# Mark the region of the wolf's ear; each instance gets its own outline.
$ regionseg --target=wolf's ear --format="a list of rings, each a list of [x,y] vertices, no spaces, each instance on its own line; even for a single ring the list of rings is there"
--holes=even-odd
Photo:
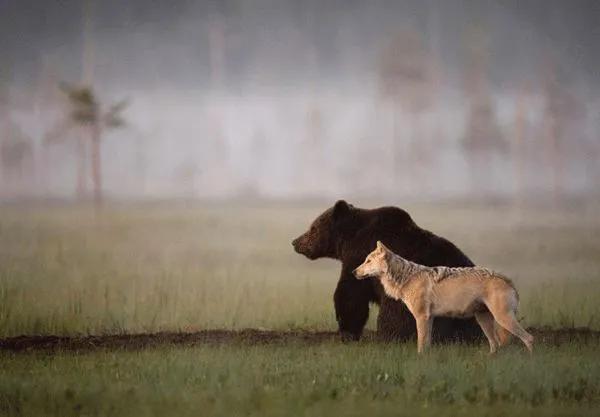
[[[351,208],[351,204],[350,206],[346,201],[342,200],[338,200],[335,204],[333,208],[333,218],[337,220],[338,219],[342,218],[347,214],[348,214]]]
[[[384,252],[390,252],[388,248],[380,241],[378,239],[377,244],[377,249]]]

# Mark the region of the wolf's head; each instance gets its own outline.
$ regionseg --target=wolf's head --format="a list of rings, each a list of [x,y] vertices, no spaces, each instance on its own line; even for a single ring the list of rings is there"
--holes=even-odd
[[[377,241],[377,246],[366,258],[364,262],[353,271],[353,273],[357,279],[363,279],[373,277],[380,277],[389,271],[389,262],[391,252],[381,241]]]

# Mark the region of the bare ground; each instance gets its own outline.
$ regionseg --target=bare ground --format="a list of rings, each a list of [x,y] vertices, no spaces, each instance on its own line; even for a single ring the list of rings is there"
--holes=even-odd
[[[298,343],[315,344],[339,341],[338,333],[331,331],[306,331],[302,330],[280,331],[253,329],[245,329],[240,331],[224,330],[206,330],[188,333],[180,332],[165,332],[141,334],[124,334],[89,336],[55,336],[51,335],[27,336],[22,336],[0,339],[0,350],[16,352],[37,351],[72,351],[111,350],[135,350],[165,346],[223,345],[232,344],[253,345]],[[560,345],[573,342],[594,343],[600,342],[600,331],[583,328],[566,328],[560,329],[538,328],[527,329],[535,336],[537,344]],[[372,332],[365,332],[364,339],[372,341],[376,340],[376,334]]]

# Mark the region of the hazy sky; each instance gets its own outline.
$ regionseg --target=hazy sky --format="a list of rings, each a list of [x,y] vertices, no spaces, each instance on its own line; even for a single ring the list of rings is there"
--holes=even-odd
[[[223,83],[230,89],[301,84],[309,79],[319,82],[358,82],[372,71],[383,42],[402,25],[420,31],[443,60],[445,72],[459,71],[464,57],[462,42],[473,27],[481,27],[489,36],[493,81],[502,84],[527,68],[533,70],[536,62],[549,53],[561,62],[569,76],[581,77],[590,82],[600,80],[600,2],[592,0],[430,1],[314,1],[268,0],[204,1],[90,0],[91,31],[95,52],[95,73],[100,82],[133,88],[200,88],[209,82],[209,61],[208,42],[209,21],[218,19],[225,32]],[[0,0],[0,50],[5,79],[20,82],[34,80],[45,60],[65,77],[77,78],[81,73],[84,1],[67,0]]]

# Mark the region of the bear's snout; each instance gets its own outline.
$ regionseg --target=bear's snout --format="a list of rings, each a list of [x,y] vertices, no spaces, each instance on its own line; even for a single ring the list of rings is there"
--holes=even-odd
[[[309,241],[305,233],[292,241],[292,245],[295,251],[296,252],[306,257],[311,260],[313,260],[317,258],[314,253],[314,250],[311,245],[306,241]]]
[[[297,253],[299,250],[300,243],[301,237],[301,236],[295,239],[291,242],[294,249]]]
[[[305,254],[305,250],[303,242],[303,235],[302,235],[298,237],[291,242],[293,247],[295,251],[296,252],[300,254]]]

